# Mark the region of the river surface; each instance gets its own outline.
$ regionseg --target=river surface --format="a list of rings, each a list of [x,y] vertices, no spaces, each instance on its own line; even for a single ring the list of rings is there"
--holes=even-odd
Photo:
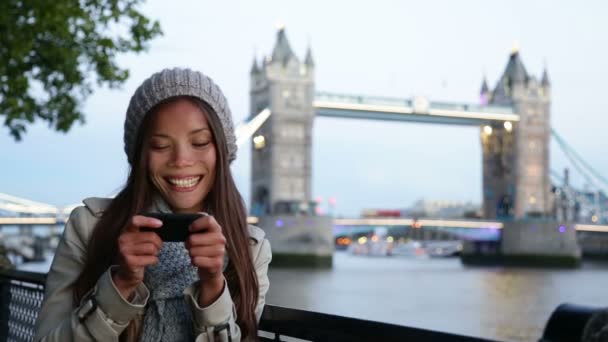
[[[457,258],[434,259],[370,257],[349,255],[345,252],[335,252],[334,257],[334,267],[330,270],[294,269],[270,268],[271,286],[266,300],[269,304],[347,316],[505,341],[537,341],[551,312],[561,303],[566,302],[597,306],[608,306],[608,264],[585,262],[582,268],[574,270],[561,270],[491,267],[464,267]]]
[[[581,268],[572,270],[490,267],[464,267],[458,258],[369,257],[351,255],[344,252],[335,252],[333,268],[328,270],[271,268],[269,274],[271,286],[266,299],[269,304],[403,325],[504,341],[537,341],[552,311],[561,303],[567,302],[595,306],[608,306],[608,263],[585,262]],[[19,265],[19,269],[42,272],[47,272],[53,255],[49,255],[49,259],[43,263]]]

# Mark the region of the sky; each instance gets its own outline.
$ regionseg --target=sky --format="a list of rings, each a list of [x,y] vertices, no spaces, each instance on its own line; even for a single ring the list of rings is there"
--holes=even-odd
[[[130,97],[138,85],[153,73],[167,67],[182,66],[202,71],[212,77],[226,94],[237,123],[249,115],[249,72],[254,56],[259,59],[272,52],[278,23],[284,24],[292,49],[303,59],[307,46],[311,47],[316,65],[315,86],[318,91],[406,98],[421,95],[435,101],[478,102],[480,85],[485,74],[492,88],[505,68],[510,51],[516,43],[528,72],[540,78],[543,68],[547,67],[552,84],[552,126],[599,172],[608,176],[608,163],[604,130],[608,123],[608,20],[608,3],[600,1],[441,1],[437,0],[405,1],[376,0],[372,1],[172,1],[150,0],[142,6],[143,13],[160,22],[164,35],[152,41],[147,53],[121,55],[117,62],[130,70],[130,79],[119,89],[97,88],[82,106],[87,122],[83,125],[76,124],[68,134],[52,132],[41,122],[31,127],[22,142],[14,142],[5,128],[0,128],[0,192],[55,205],[70,205],[90,196],[107,196],[121,188],[128,171],[122,140],[124,116]],[[318,118],[314,122],[313,143],[313,195],[324,199],[323,206],[327,209],[327,198],[335,197],[334,215],[357,216],[363,208],[405,208],[420,198],[481,202],[481,154],[478,128]],[[243,197],[249,202],[250,148],[248,143],[240,149],[232,169]],[[558,171],[570,165],[556,144],[551,142],[551,168]],[[585,182],[574,170],[571,179],[576,186],[583,187]]]

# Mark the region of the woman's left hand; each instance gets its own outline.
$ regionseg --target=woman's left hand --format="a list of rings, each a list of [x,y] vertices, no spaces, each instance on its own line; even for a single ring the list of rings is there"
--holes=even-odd
[[[223,275],[224,258],[226,247],[226,239],[222,232],[222,228],[214,218],[215,217],[206,215],[197,219],[191,224],[190,229],[191,234],[185,244],[190,254],[192,265],[197,267],[200,280],[200,287],[199,304],[203,307],[210,305],[220,296],[224,288],[225,279]]]

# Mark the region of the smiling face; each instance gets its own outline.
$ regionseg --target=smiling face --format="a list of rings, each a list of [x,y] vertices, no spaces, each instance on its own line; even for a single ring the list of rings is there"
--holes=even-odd
[[[184,98],[179,98],[163,104],[159,106],[152,121],[150,138],[147,143],[148,163],[148,169],[151,180],[164,199],[176,213],[195,213],[204,210],[204,200],[212,188],[215,181],[216,165],[216,147],[214,143],[213,135],[207,119],[208,113],[204,113],[201,108],[191,101]]]

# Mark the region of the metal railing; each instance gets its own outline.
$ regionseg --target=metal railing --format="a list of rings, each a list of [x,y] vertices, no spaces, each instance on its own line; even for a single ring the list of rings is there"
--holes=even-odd
[[[33,341],[34,337],[34,326],[43,297],[44,293],[44,287],[46,275],[38,273],[10,270],[0,270],[0,341]]]
[[[261,341],[282,341],[286,338],[294,338],[306,341],[432,341],[460,342],[491,341],[485,339],[377,322],[308,311],[266,305],[259,325]],[[46,274],[21,271],[0,269],[0,341],[34,341],[34,326],[43,297]],[[579,341],[586,323],[598,309],[565,304],[558,307],[550,318],[541,341],[546,342],[569,341]]]

